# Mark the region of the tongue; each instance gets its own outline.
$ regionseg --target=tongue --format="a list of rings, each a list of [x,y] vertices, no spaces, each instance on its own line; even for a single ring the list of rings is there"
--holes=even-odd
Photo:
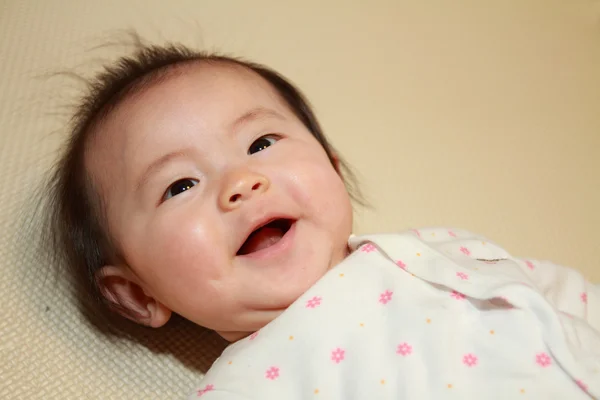
[[[263,227],[251,235],[245,243],[240,250],[240,254],[247,254],[255,252],[271,246],[280,240],[284,234],[284,233],[281,229],[269,227]]]

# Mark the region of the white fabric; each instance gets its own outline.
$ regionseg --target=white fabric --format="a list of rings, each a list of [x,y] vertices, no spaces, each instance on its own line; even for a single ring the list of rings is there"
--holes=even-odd
[[[588,283],[578,272],[546,262],[514,259],[503,249],[485,239],[464,231],[433,228],[405,233],[352,237],[349,243],[353,253],[325,276],[273,322],[254,334],[228,347],[189,399],[356,399],[460,399],[475,398],[498,399],[583,399],[600,396],[600,289]]]

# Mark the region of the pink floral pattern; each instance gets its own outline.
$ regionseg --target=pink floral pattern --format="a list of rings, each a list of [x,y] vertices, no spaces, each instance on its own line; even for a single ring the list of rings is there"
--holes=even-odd
[[[551,365],[552,361],[551,357],[546,353],[545,352],[541,352],[536,355],[536,363],[542,367],[543,368],[547,367]]]
[[[466,298],[466,295],[463,294],[454,290],[451,293],[451,297],[455,298],[457,300],[462,300]]]
[[[332,351],[331,356],[331,360],[338,364],[342,361],[344,360],[345,356],[345,350],[344,350],[340,348],[336,348],[336,349]]]
[[[472,367],[476,365],[477,365],[478,359],[474,354],[469,353],[463,356],[463,364],[467,365],[468,367]]]
[[[273,380],[277,379],[279,377],[279,373],[280,369],[278,367],[272,366],[265,372],[265,375],[266,379]]]
[[[421,235],[419,231],[420,230],[414,229],[412,229],[413,232],[419,237],[421,237]]]
[[[584,392],[588,392],[588,387],[583,381],[578,379],[579,380],[575,380],[575,382]]]
[[[525,263],[527,267],[531,270],[534,270],[535,269],[535,265],[531,261],[527,260]]]
[[[405,342],[402,343],[397,346],[397,348],[396,353],[401,355],[404,356],[410,355],[412,352],[412,346]]]
[[[214,385],[210,384],[208,384],[202,389],[198,390],[197,395],[197,397],[199,397],[203,396],[206,392],[213,391],[214,389]]]
[[[376,250],[376,248],[373,244],[369,243],[368,243],[361,247],[361,251],[368,253],[369,253]]]
[[[315,308],[321,304],[322,298],[318,296],[314,296],[314,297],[308,300],[306,304],[306,308]]]
[[[463,272],[457,272],[456,275],[458,277],[462,280],[467,280],[469,279],[468,274],[467,274]]]
[[[453,357],[455,366],[467,373],[472,373],[487,367],[490,361],[483,352],[480,352],[477,347],[471,347],[463,348],[461,352],[459,346],[458,353]],[[541,372],[551,372],[559,367],[553,367],[553,359],[552,353],[548,353],[548,348],[541,347],[536,350],[530,350],[525,353],[525,366],[521,360],[517,366],[525,368],[537,368]],[[395,357],[398,362],[409,362],[409,364],[404,365],[410,369],[410,362],[415,360],[413,356],[415,346],[417,349],[417,353],[414,357],[418,357],[423,350],[423,346],[413,337],[400,337],[405,340],[411,340],[411,343],[398,341],[396,347],[388,347],[388,356]],[[450,275],[445,275],[450,278],[450,282],[457,290],[448,289],[447,294],[441,294],[444,296],[450,295],[451,299],[461,300],[465,300],[468,296],[456,290],[471,292],[460,287],[460,285],[469,285],[470,282],[462,282],[470,280],[470,273],[476,274],[466,267],[459,270],[450,271]],[[266,382],[278,380],[282,370],[284,371],[283,380],[285,381],[292,373],[285,365],[276,360],[272,360],[267,364],[263,364],[259,367],[258,374],[263,370],[266,381],[262,381],[270,386],[279,384],[282,381],[274,382]],[[369,294],[368,305],[373,310],[381,310],[382,306],[375,304],[375,299],[378,294],[378,302],[384,305],[389,304],[393,298],[396,304],[404,294],[399,291],[401,290],[389,286],[387,290],[381,291],[382,287],[380,285],[379,290],[373,291]],[[329,364],[330,368],[344,368],[348,363],[342,363],[345,359],[346,349],[341,347],[327,346],[321,354],[322,360]],[[473,248],[474,254],[477,255],[478,245],[471,245],[471,243],[463,242],[467,247],[461,247],[461,242],[455,241],[454,247],[450,250],[454,255],[458,254],[457,249],[466,256],[473,256],[468,247]],[[310,294],[312,298],[303,297],[301,301],[305,301],[305,307],[314,309],[322,305],[323,297]],[[485,335],[485,340],[493,340],[502,334],[501,329],[497,326],[490,326],[480,332]],[[588,304],[588,294],[584,291],[576,291],[570,295],[570,301],[580,304]],[[591,377],[580,376],[584,379],[572,378],[572,381],[583,391],[587,393],[590,382],[593,382]],[[538,265],[538,261],[523,260],[520,263],[521,270],[530,270],[535,271]],[[490,300],[497,306],[512,308],[513,307],[506,297],[500,296]],[[213,384],[203,384],[203,387],[197,388],[197,397],[201,397],[205,394],[216,390]],[[374,244],[366,243],[361,246],[361,251],[366,253],[377,252],[378,248]],[[420,318],[428,323],[424,329],[431,329],[435,325],[430,318],[424,318],[432,315],[424,315]],[[390,382],[387,373],[376,377],[377,381],[381,378],[386,378],[380,380],[382,386],[384,382],[389,386]],[[328,298],[328,300],[325,304],[325,308],[318,311],[304,311],[314,314],[329,309],[332,299]],[[351,323],[361,326],[369,326],[369,320],[366,325],[360,316],[357,316],[356,320]],[[408,265],[402,260],[395,260],[396,267],[406,270]],[[450,388],[454,386],[454,390],[458,390],[458,383],[451,381],[443,384]],[[258,330],[247,337],[250,341],[255,340],[259,334]],[[353,362],[357,354],[351,349],[349,363]],[[494,264],[498,262],[497,260],[491,260],[479,259],[487,264]],[[413,267],[412,258],[406,255],[406,259],[411,266],[411,273]],[[448,230],[447,235],[451,237],[457,237],[453,231]],[[484,358],[484,364],[479,365],[479,354]],[[322,387],[315,388],[313,393],[323,392]],[[435,235],[430,231],[424,231],[423,236]],[[226,389],[217,382],[217,391]],[[435,233],[440,237],[445,236],[442,230]],[[325,361],[328,351],[330,354],[330,362]],[[529,388],[521,389],[521,393],[529,392]],[[477,270],[488,268],[479,264]],[[266,342],[267,337],[261,337],[260,342]],[[277,366],[270,366],[270,362],[278,362]],[[400,297],[394,298],[395,291],[398,291]],[[464,306],[466,302],[455,304],[459,307]],[[334,346],[338,344],[345,346],[342,342],[333,342]],[[414,230],[417,236],[421,237],[421,232]],[[477,355],[471,352],[465,353],[466,350],[477,352]],[[250,347],[257,344],[245,343]],[[474,280],[477,281],[478,276],[474,274]],[[315,292],[326,296],[325,292]],[[574,316],[565,313],[570,319]],[[453,303],[452,300],[446,297],[447,301]],[[294,339],[294,336],[289,336],[290,341]],[[367,259],[373,255],[364,255]],[[418,256],[428,253],[417,253]],[[295,336],[301,333],[292,332]],[[544,266],[540,261],[540,269]],[[342,364],[341,366],[334,366],[333,364]],[[364,333],[366,328],[360,328]],[[518,385],[514,390],[519,391]],[[447,236],[446,241],[451,241]],[[284,338],[289,338],[287,333]],[[494,267],[490,267],[493,273]],[[535,359],[535,365],[531,362]],[[586,385],[583,379],[588,381]],[[595,301],[593,297],[590,301]],[[436,320],[435,315],[432,320]],[[460,367],[461,362],[464,367]],[[339,274],[340,277],[345,274]],[[516,298],[510,300],[516,301]],[[489,336],[488,332],[493,336]],[[229,364],[233,363],[229,360]]]
[[[391,301],[393,293],[392,291],[386,290],[386,291],[380,294],[379,302],[385,305],[386,304],[390,301]]]

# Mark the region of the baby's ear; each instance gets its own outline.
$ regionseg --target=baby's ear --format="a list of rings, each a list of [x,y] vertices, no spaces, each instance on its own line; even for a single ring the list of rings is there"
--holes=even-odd
[[[170,318],[172,313],[171,310],[155,299],[146,292],[135,275],[129,270],[123,267],[111,266],[104,266],[96,273],[96,280],[101,293],[110,304],[110,306],[114,311],[131,320],[140,324],[156,328],[164,325]]]

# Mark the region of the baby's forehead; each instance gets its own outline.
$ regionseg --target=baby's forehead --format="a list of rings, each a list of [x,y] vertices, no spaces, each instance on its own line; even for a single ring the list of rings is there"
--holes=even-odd
[[[214,128],[214,137],[218,138],[218,132],[225,132],[225,127],[241,115],[255,109],[265,108],[294,119],[294,114],[282,97],[272,85],[257,73],[246,67],[227,62],[189,62],[139,83],[140,87],[132,91],[99,122],[94,137],[88,144],[88,153],[92,158],[101,157],[103,163],[111,159],[116,163],[132,154],[134,148],[137,157],[149,142],[156,143],[151,146],[153,151],[159,151],[162,143],[169,143],[175,140],[168,137],[181,137],[180,132],[189,131],[188,126],[198,127],[202,132],[210,132]]]

